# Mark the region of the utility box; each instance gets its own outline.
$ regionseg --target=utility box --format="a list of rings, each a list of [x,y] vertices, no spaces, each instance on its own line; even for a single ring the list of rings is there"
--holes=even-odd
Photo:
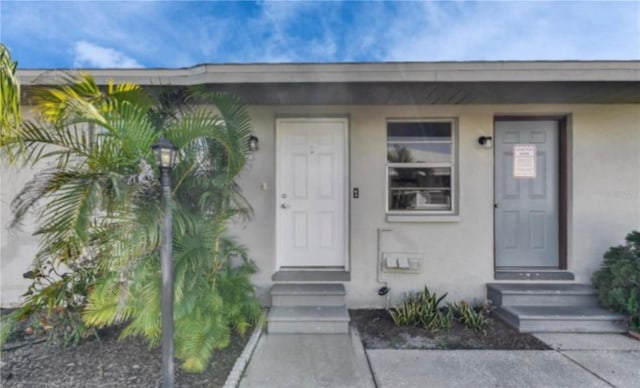
[[[383,272],[394,273],[420,273],[422,268],[423,254],[415,252],[410,253],[406,252],[384,252],[382,255],[381,268]]]

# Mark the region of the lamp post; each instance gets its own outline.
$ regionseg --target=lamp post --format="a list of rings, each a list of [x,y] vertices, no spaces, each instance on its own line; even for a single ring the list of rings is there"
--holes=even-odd
[[[175,163],[177,148],[163,136],[152,148],[161,172],[161,180],[164,214],[162,229],[161,252],[162,293],[161,297],[162,341],[163,388],[174,388],[174,350],[173,333],[174,329],[173,318],[173,274],[172,251],[172,218],[171,199],[170,172]]]

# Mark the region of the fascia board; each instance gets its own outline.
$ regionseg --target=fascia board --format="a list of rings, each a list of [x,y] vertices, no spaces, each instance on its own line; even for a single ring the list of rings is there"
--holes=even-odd
[[[376,63],[354,64],[240,64],[236,65],[216,64],[209,64],[179,69],[155,69],[31,70],[18,70],[18,75],[23,85],[41,85],[56,84],[60,82],[60,73],[90,72],[99,84],[105,84],[109,81],[138,83],[144,85],[167,85],[186,86],[204,84],[289,83],[351,83],[368,82],[372,83],[397,82],[587,82],[605,81],[610,82],[640,82],[640,61],[600,62],[448,62],[426,63]]]

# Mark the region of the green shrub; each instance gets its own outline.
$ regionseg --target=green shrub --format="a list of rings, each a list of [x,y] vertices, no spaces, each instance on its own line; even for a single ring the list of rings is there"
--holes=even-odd
[[[438,330],[442,330],[446,331],[451,329],[453,325],[454,317],[453,310],[448,307],[443,307],[439,309],[439,313],[437,316],[435,325],[437,326]]]
[[[467,327],[474,330],[484,332],[488,323],[488,307],[484,305],[473,307],[468,303],[464,301],[460,301],[459,303],[449,304],[450,309],[454,312],[455,318],[461,323]]]
[[[15,320],[20,321],[29,320],[31,328],[40,335],[47,335],[49,339],[60,343],[65,346],[73,344],[78,344],[80,340],[94,334],[95,330],[84,324],[81,318],[81,312],[85,305],[88,293],[98,276],[98,269],[85,257],[82,265],[69,261],[64,273],[59,273],[51,259],[36,260],[32,269],[23,275],[23,277],[33,280],[26,293],[22,295],[25,299],[21,307],[15,313]]]
[[[440,310],[440,304],[447,295],[438,296],[435,292],[431,293],[426,285],[422,291],[409,294],[401,304],[390,311],[391,318],[397,326],[410,325],[419,325],[431,330],[437,330],[446,329],[451,327],[451,318],[448,313]]]
[[[625,237],[625,245],[612,247],[605,253],[602,267],[592,276],[592,281],[598,292],[598,298],[601,305],[612,310],[629,315],[629,327],[634,330],[640,330],[640,232],[634,230]]]
[[[125,325],[121,336],[139,335],[152,344],[158,344],[161,334],[161,272],[159,262],[159,248],[164,208],[152,147],[163,135],[179,149],[175,167],[171,171],[171,201],[173,228],[175,354],[186,371],[202,371],[209,364],[214,350],[228,345],[231,329],[243,334],[257,321],[261,311],[249,279],[255,268],[244,248],[230,238],[226,226],[238,219],[248,219],[252,211],[236,180],[249,155],[247,144],[252,132],[249,113],[235,97],[201,88],[161,95],[132,84],[99,86],[90,74],[63,77],[61,85],[45,88],[34,93],[35,108],[40,115],[37,119],[25,121],[10,138],[0,143],[1,155],[15,155],[13,162],[27,165],[45,163],[50,167],[40,171],[21,189],[11,204],[16,226],[29,214],[35,215],[40,246],[31,274],[33,285],[27,293],[23,316],[38,317],[39,329],[60,334],[69,341],[76,341],[93,329],[119,324]]]
[[[4,315],[0,319],[0,347],[1,349],[14,332],[17,325],[17,311],[12,311],[14,312]]]

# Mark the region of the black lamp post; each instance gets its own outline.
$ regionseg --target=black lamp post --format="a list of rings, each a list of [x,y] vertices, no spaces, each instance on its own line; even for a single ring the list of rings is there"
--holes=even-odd
[[[175,163],[177,148],[163,136],[152,148],[161,172],[161,182],[163,198],[164,216],[162,228],[161,253],[162,295],[161,301],[162,329],[162,350],[163,388],[174,388],[174,350],[173,333],[174,329],[173,316],[173,274],[172,251],[172,218],[171,201],[170,172]]]

